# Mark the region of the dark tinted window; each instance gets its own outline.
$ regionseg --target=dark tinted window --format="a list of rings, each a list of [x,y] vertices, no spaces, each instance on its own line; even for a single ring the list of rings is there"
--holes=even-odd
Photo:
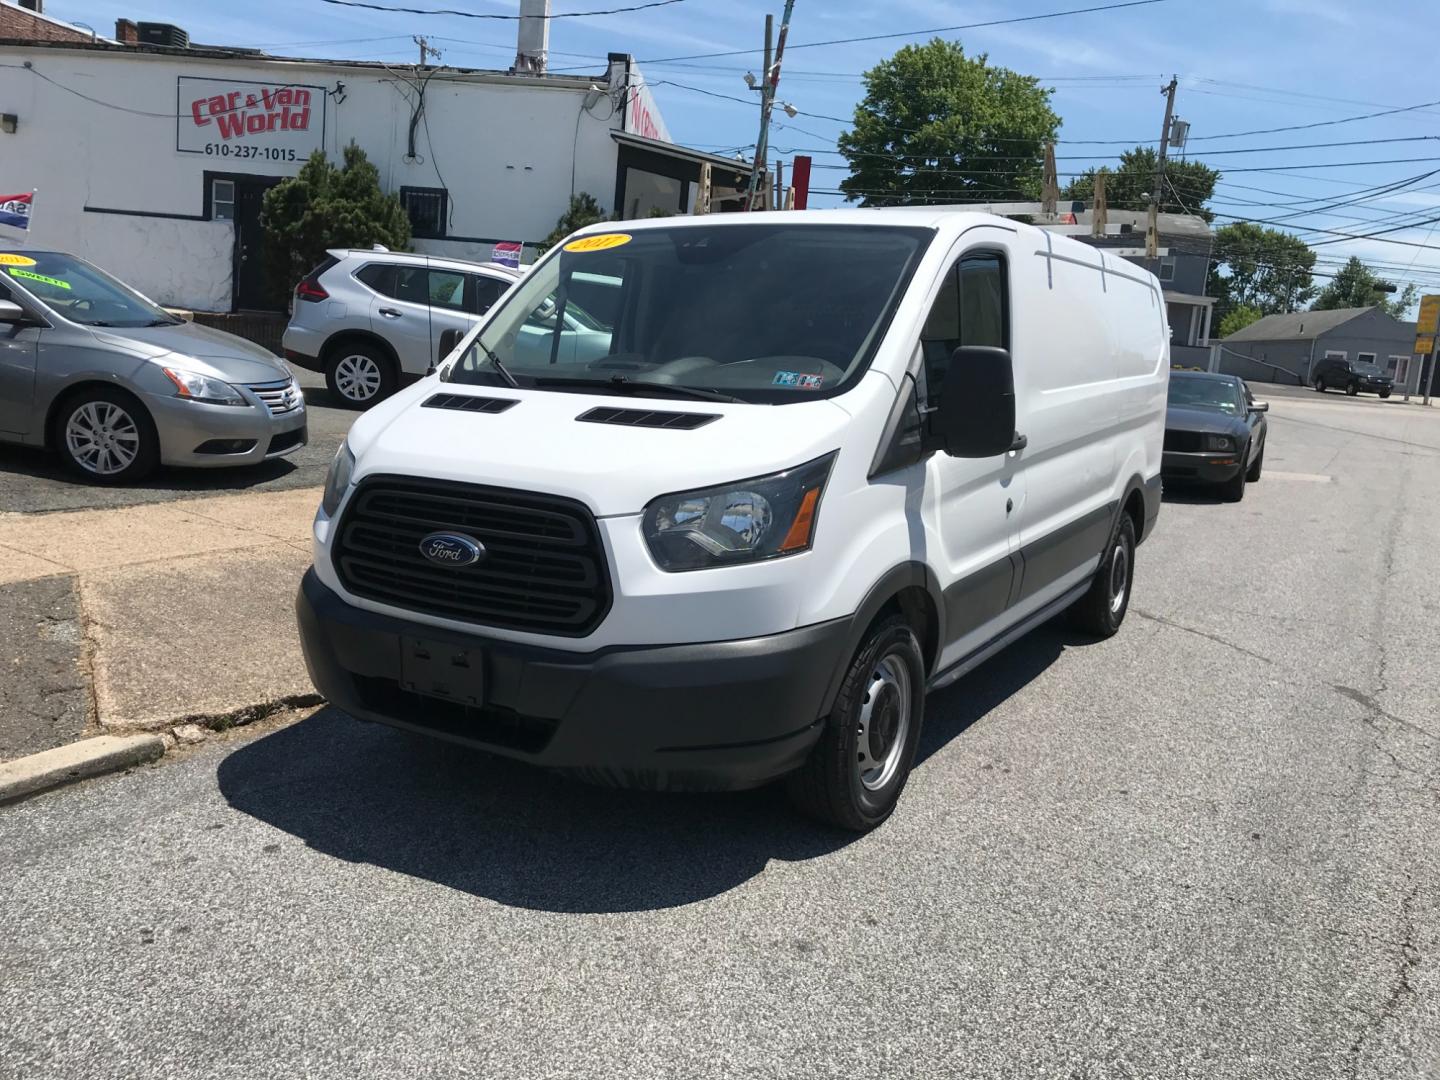
[[[469,309],[476,314],[485,314],[509,286],[507,282],[484,276],[472,275],[473,298]]]
[[[395,266],[393,290],[389,294],[399,300],[416,304],[465,310],[465,274],[458,271],[428,268],[423,266]]]
[[[448,194],[444,189],[428,188],[402,187],[400,191],[400,201],[410,219],[412,235],[417,238],[437,238],[446,236],[448,211]]]
[[[985,346],[1006,347],[1008,340],[1008,319],[1004,260],[998,253],[983,252],[964,256],[948,273],[921,333],[928,401],[933,405],[938,399],[940,387],[954,351],[961,346]]]
[[[378,263],[367,265],[355,274],[356,278],[369,287],[385,295],[392,295],[394,291],[393,274],[394,266],[390,264]]]

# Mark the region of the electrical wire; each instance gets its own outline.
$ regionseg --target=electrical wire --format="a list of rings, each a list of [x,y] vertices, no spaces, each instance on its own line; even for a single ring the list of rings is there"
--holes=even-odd
[[[515,21],[530,18],[549,20],[619,14],[666,6],[686,2],[686,0],[654,0],[633,6],[609,9],[539,15],[514,15],[494,13],[481,13],[452,9],[438,9],[383,5],[365,0],[321,0],[321,2],[339,6],[393,13],[401,13],[419,15],[442,15],[484,20]]]

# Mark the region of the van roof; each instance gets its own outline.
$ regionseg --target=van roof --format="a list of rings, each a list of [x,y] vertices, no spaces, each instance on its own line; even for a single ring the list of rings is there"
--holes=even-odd
[[[926,226],[933,227],[984,222],[1001,222],[1012,227],[1021,223],[975,209],[973,205],[934,205],[923,206],[818,209],[801,211],[764,211],[742,214],[689,215],[618,222],[600,222],[581,231],[586,234],[609,231],[724,224],[796,224]]]

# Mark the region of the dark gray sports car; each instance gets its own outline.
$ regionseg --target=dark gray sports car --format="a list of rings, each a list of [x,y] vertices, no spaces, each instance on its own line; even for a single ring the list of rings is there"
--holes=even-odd
[[[1265,416],[1270,404],[1255,401],[1245,381],[1230,375],[1176,371],[1171,373],[1161,474],[1168,480],[1220,485],[1225,501],[1240,501],[1244,496],[1247,482],[1260,480],[1268,427]]]

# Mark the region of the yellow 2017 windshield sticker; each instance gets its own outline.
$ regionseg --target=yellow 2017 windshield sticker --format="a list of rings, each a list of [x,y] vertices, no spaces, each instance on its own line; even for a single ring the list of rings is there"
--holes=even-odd
[[[0,266],[7,266],[32,267],[38,264],[35,260],[26,256],[9,253],[0,253]]]
[[[70,283],[56,278],[50,277],[11,266],[7,271],[12,277],[31,280],[66,290],[72,289]]]
[[[607,250],[628,244],[632,240],[632,235],[621,233],[613,233],[588,236],[572,241],[564,246],[564,251],[575,253],[590,253]]]

